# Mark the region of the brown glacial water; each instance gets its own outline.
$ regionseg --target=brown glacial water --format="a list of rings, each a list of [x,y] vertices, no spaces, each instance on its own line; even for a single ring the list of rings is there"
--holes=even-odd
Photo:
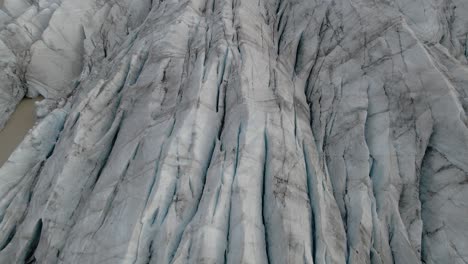
[[[35,115],[35,102],[44,99],[41,97],[32,99],[28,98],[24,98],[19,104],[14,112],[6,124],[3,130],[0,131],[0,168],[23,139],[29,130],[31,128],[32,128],[36,120]]]

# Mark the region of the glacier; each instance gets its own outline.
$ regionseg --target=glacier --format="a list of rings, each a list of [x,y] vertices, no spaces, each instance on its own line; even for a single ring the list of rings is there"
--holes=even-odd
[[[23,97],[45,97],[37,106],[37,122],[0,170],[0,263],[72,263],[129,264],[235,263],[384,264],[389,263],[468,264],[468,30],[468,1],[462,0],[56,0],[0,0],[0,130]]]

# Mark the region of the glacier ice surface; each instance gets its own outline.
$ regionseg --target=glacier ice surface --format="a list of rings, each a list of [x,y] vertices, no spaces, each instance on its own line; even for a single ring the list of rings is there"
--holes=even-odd
[[[338,263],[390,263],[463,264],[468,262],[468,60],[468,2],[464,0],[394,0],[390,1],[342,0],[82,0],[2,0],[0,6],[0,130],[23,97],[45,96],[37,110],[38,121],[0,170],[0,263]]]

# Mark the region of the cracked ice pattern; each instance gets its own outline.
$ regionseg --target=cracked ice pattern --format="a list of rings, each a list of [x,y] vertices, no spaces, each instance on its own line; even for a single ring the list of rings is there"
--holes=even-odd
[[[1,125],[24,94],[46,96],[50,110],[41,109],[42,118],[0,171],[0,263],[371,263],[468,263],[468,124],[466,112],[468,105],[468,4],[463,0],[397,0],[393,1],[339,0],[120,0],[52,1],[3,0],[0,15],[1,94]]]

